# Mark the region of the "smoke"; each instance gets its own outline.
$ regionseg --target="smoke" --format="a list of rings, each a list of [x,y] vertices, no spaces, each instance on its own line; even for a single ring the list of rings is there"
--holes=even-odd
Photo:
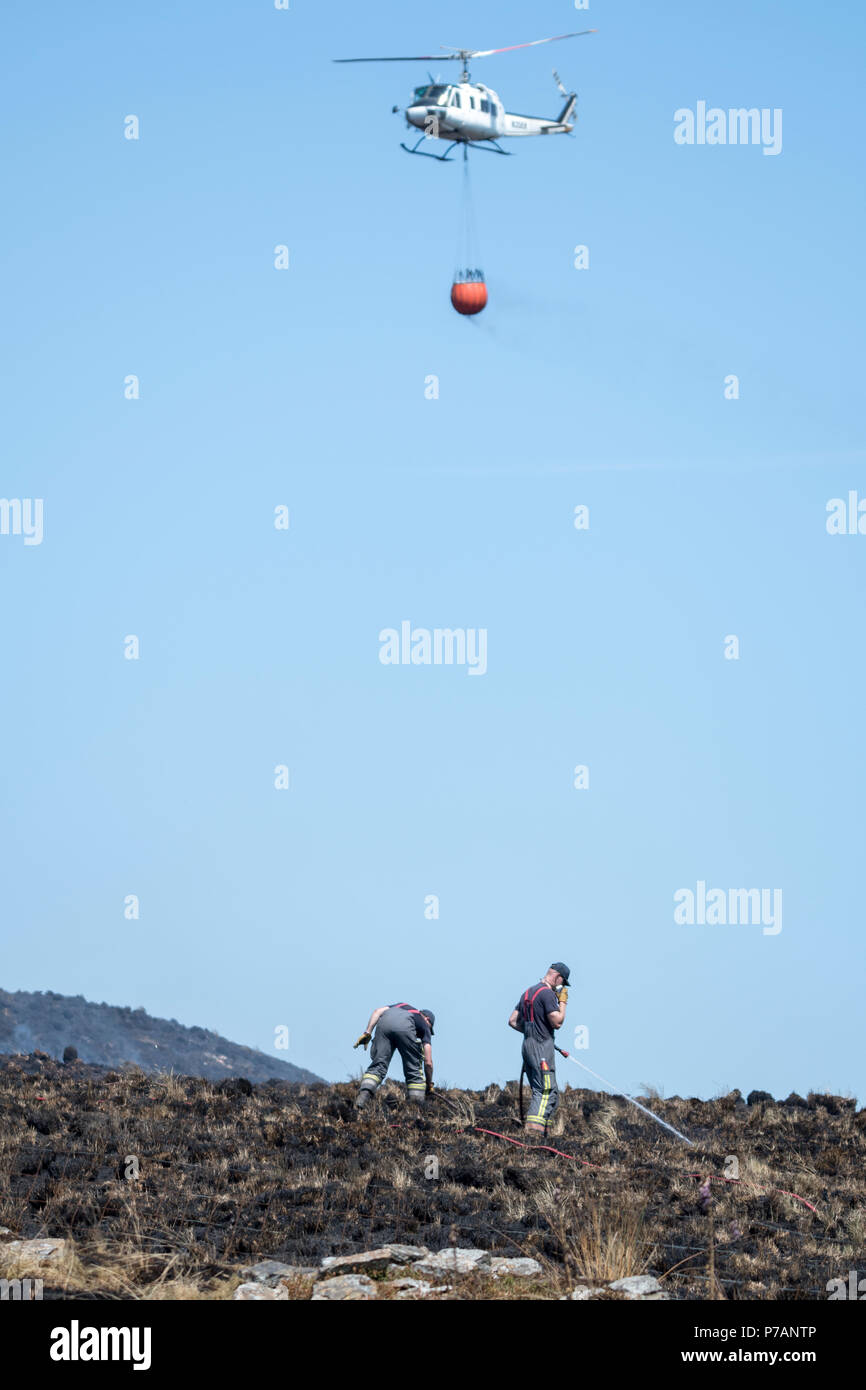
[[[22,1053],[31,1053],[38,1050],[48,1051],[35,1036],[27,1025],[19,1023],[13,1029],[12,1038],[13,1050]]]

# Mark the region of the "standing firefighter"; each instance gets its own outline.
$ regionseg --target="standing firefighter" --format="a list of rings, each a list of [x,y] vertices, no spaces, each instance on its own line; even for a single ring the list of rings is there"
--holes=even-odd
[[[399,1051],[402,1060],[408,1099],[421,1105],[425,1104],[427,1095],[433,1091],[433,1070],[431,1041],[435,1016],[429,1009],[419,1010],[404,1002],[378,1008],[372,1013],[366,1029],[353,1046],[366,1048],[372,1037],[371,1060],[364,1073],[356,1102],[357,1108],[362,1108],[385,1078],[395,1049]]]
[[[544,1134],[548,1123],[557,1108],[559,1098],[555,1070],[554,1034],[564,1023],[568,993],[569,967],[562,962],[554,962],[541,980],[524,992],[508,1020],[509,1026],[524,1034],[522,1055],[532,1094],[529,1113],[524,1122],[528,1132]]]

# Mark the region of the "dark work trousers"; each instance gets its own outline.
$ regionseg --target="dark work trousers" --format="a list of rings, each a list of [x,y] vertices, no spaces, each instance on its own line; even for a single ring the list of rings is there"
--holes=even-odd
[[[532,1091],[530,1107],[525,1122],[526,1130],[536,1133],[544,1133],[547,1125],[556,1110],[559,1098],[555,1070],[554,1040],[552,1036],[542,1042],[525,1036],[522,1051],[526,1074]]]
[[[426,1099],[423,1046],[417,1034],[412,1017],[407,1011],[397,1008],[389,1008],[379,1019],[372,1039],[370,1061],[364,1072],[360,1090],[375,1091],[385,1078],[395,1049],[399,1052],[402,1062],[408,1098],[423,1104]]]

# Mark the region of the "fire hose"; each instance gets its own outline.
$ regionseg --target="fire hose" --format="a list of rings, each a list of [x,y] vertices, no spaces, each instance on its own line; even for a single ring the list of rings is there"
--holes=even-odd
[[[646,1107],[580,1062],[567,1051],[554,1044],[556,1051],[582,1068],[598,1080],[616,1096],[621,1096],[688,1145],[693,1146],[693,1141],[656,1115]],[[523,1093],[523,1086],[526,1069],[525,1061],[522,1066],[518,1086],[519,1108],[521,1126],[525,1120]]]

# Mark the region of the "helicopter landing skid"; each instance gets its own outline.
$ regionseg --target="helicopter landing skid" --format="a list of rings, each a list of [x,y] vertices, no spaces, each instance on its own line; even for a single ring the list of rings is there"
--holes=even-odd
[[[474,142],[475,148],[489,152],[494,152],[507,157],[512,156],[514,152],[503,150],[496,141],[489,141],[485,142]]]
[[[428,136],[423,136],[416,146],[411,148],[401,142],[401,148],[410,154],[432,158],[440,162],[453,162],[449,157],[449,152],[460,142],[454,140],[442,156],[438,156],[429,152],[419,150],[418,145]]]
[[[508,157],[513,152],[504,150],[494,141],[470,141],[466,139],[452,141],[443,155],[439,156],[421,150],[417,147],[427,138],[426,134],[411,148],[401,142],[401,148],[408,153],[435,159],[439,162],[454,162],[450,158],[450,151],[458,145],[463,145],[464,161],[470,148],[493,152]]]

